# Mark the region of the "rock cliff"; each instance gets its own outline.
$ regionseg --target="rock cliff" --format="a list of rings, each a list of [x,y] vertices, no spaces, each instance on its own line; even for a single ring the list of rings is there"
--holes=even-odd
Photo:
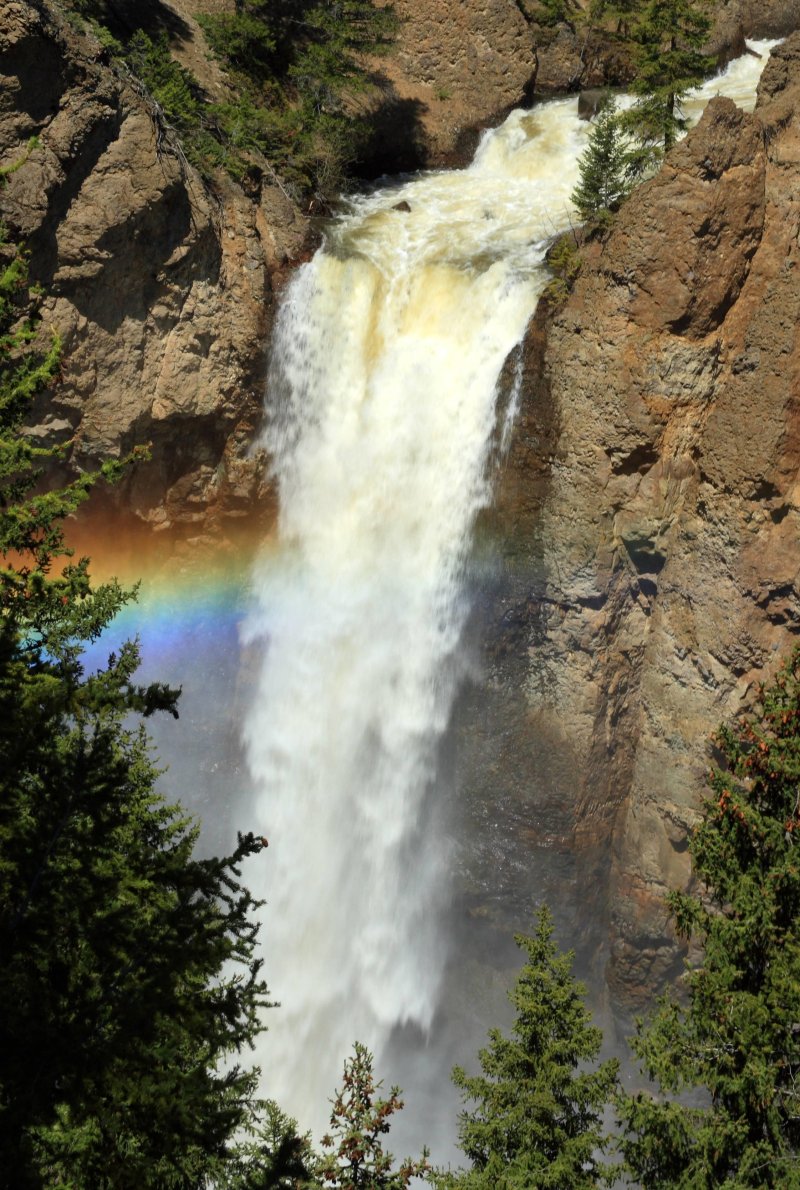
[[[306,221],[276,185],[265,187],[256,202],[221,177],[211,190],[186,161],[158,111],[130,74],[112,65],[98,42],[75,31],[49,4],[6,3],[0,28],[0,160],[7,164],[19,159],[27,140],[36,134],[39,143],[23,166],[10,176],[0,198],[5,223],[29,246],[32,277],[46,286],[45,320],[62,334],[64,346],[62,384],[35,409],[36,434],[44,440],[75,438],[74,466],[90,467],[139,443],[152,443],[152,461],[137,468],[113,498],[156,528],[203,533],[266,500],[263,462],[247,457],[264,400],[265,352],[275,285],[288,261],[300,254],[307,236]]]
[[[524,846],[551,896],[570,903],[589,950],[610,956],[609,978],[617,1000],[631,1007],[676,969],[677,947],[669,932],[662,894],[690,877],[686,840],[701,798],[712,730],[746,705],[756,682],[772,672],[800,634],[800,242],[800,34],[777,48],[763,75],[755,116],[740,112],[729,100],[713,100],[696,130],[671,153],[661,173],[629,199],[605,243],[585,246],[582,274],[563,308],[539,317],[526,345],[527,375],[523,406],[495,508],[483,527],[502,541],[502,572],[486,587],[484,611],[491,623],[485,682],[466,721],[467,761],[481,751],[484,775],[497,789],[496,810],[483,821],[477,789],[472,794],[485,868]],[[526,891],[531,880],[505,864],[506,895]]]
[[[495,122],[504,111],[539,97],[587,88],[624,85],[633,77],[629,50],[613,34],[613,22],[591,22],[588,0],[576,0],[565,5],[566,20],[555,21],[541,0],[467,0],[456,6],[441,0],[393,0],[401,21],[397,53],[380,63],[391,97],[385,108],[387,127],[393,132],[395,153],[401,156],[412,149],[403,121],[416,121],[417,151],[428,163],[439,164],[460,160],[474,141],[474,132]],[[762,38],[783,36],[800,26],[800,0],[728,0],[711,6],[713,21],[707,52],[722,63],[744,51],[744,37]]]

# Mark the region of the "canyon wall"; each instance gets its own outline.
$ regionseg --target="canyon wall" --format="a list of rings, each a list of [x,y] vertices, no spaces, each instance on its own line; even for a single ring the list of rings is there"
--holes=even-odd
[[[500,543],[501,566],[485,584],[483,614],[489,624],[484,680],[466,717],[464,769],[475,823],[482,813],[483,864],[506,869],[507,894],[527,886],[497,857],[528,851],[531,867],[551,871],[554,854],[564,857],[547,895],[569,901],[588,951],[611,960],[608,973],[616,1002],[632,1008],[681,967],[662,898],[670,886],[684,886],[691,875],[686,841],[701,800],[712,730],[747,705],[759,681],[773,673],[800,633],[800,34],[776,49],[763,74],[755,116],[742,113],[728,100],[712,100],[699,126],[671,153],[660,173],[627,201],[607,239],[584,245],[579,280],[562,308],[540,313],[526,345],[527,374],[520,420],[484,534]],[[469,765],[478,758],[497,797],[487,815]]]
[[[51,5],[6,3],[0,33],[0,160],[7,165],[22,159],[30,136],[39,140],[22,167],[9,175],[0,197],[3,218],[11,233],[28,244],[31,277],[45,286],[44,319],[63,339],[62,378],[54,392],[41,399],[34,411],[35,435],[45,443],[73,438],[72,468],[89,468],[138,444],[152,444],[152,461],[137,466],[113,494],[114,500],[156,530],[192,535],[210,533],[267,503],[263,459],[250,458],[250,448],[261,414],[266,371],[266,349],[276,282],[307,241],[307,222],[276,184],[263,186],[256,202],[222,176],[211,189],[188,164],[161,114],[132,76],[111,62],[99,42],[69,25]]]

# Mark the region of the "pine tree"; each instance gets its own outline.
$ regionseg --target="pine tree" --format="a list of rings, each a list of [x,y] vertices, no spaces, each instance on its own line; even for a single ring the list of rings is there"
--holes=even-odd
[[[143,730],[131,725],[131,715],[175,710],[177,693],[160,684],[136,685],[137,646],[129,642],[97,673],[85,674],[80,656],[87,641],[95,640],[130,595],[114,582],[92,589],[86,558],[74,562],[64,544],[62,522],[84,499],[100,475],[84,476],[59,491],[39,492],[41,468],[68,450],[40,447],[22,428],[29,401],[57,379],[60,344],[42,335],[36,291],[28,285],[25,255],[4,239],[0,247],[0,1186],[15,1190],[70,1186],[100,1190],[194,1188],[225,1163],[231,1139],[249,1109],[256,1074],[219,1063],[232,1057],[258,1033],[267,994],[255,955],[254,901],[239,882],[239,863],[261,846],[248,835],[228,857],[199,860],[192,855],[197,831],[177,806],[166,805],[156,790],[156,775]],[[112,478],[119,464],[102,469]]]
[[[629,138],[622,130],[615,102],[611,101],[603,105],[591,129],[588,145],[578,160],[579,181],[572,193],[571,198],[583,222],[602,222],[617,209],[632,187],[629,158]]]
[[[423,1176],[429,1169],[426,1152],[417,1160],[406,1158],[397,1170],[393,1170],[393,1156],[383,1149],[380,1138],[390,1130],[390,1117],[403,1106],[398,1087],[392,1087],[387,1100],[374,1098],[383,1084],[374,1082],[372,1053],[360,1043],[355,1043],[353,1056],[345,1061],[343,1084],[332,1103],[331,1132],[322,1139],[322,1146],[332,1151],[321,1159],[317,1168],[317,1176],[322,1186],[347,1190],[407,1190],[412,1179]]]
[[[240,1140],[220,1174],[214,1179],[214,1190],[314,1190],[320,1190],[320,1184],[314,1179],[314,1170],[318,1160],[313,1152],[309,1135],[299,1135],[296,1121],[288,1116],[272,1101],[255,1102],[245,1122],[246,1135]]]
[[[632,92],[639,97],[637,103],[625,115],[625,124],[635,135],[641,147],[638,156],[632,160],[640,173],[650,168],[662,153],[670,149],[686,126],[681,110],[681,103],[688,91],[708,76],[713,62],[700,51],[711,25],[701,6],[691,0],[648,0],[634,29],[636,76],[631,86]]]
[[[644,1092],[620,1098],[619,1111],[624,1133],[621,1146],[632,1176],[649,1190],[800,1186],[800,650],[796,650],[770,687],[761,689],[756,707],[733,728],[721,728],[716,739],[725,763],[710,772],[710,794],[690,847],[700,888],[697,893],[672,893],[669,900],[681,936],[701,942],[703,958],[686,976],[687,1004],[667,995],[651,1023],[641,1024],[634,1046],[646,1073],[662,1089],[659,1098]],[[708,1106],[689,1106],[674,1096],[699,1088]]]
[[[549,912],[543,908],[538,915],[538,929],[532,937],[517,935],[516,942],[528,957],[509,996],[518,1013],[509,1038],[496,1029],[490,1030],[489,1045],[478,1053],[482,1074],[471,1076],[457,1066],[452,1078],[469,1107],[460,1114],[460,1147],[472,1164],[471,1170],[436,1175],[438,1190],[587,1190],[613,1180],[612,1174],[598,1162],[598,1153],[605,1147],[601,1115],[616,1086],[618,1064],[614,1059],[595,1065],[602,1038],[583,1002],[584,988],[572,975],[573,954],[560,954],[552,939],[553,925]]]

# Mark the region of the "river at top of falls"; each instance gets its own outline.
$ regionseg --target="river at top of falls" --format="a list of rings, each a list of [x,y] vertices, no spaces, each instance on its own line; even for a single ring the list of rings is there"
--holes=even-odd
[[[577,97],[514,113],[483,140],[466,170],[422,175],[349,201],[313,260],[298,270],[285,294],[274,329],[266,438],[281,496],[278,532],[257,564],[244,640],[258,649],[258,676],[243,732],[257,799],[242,826],[270,836],[263,867],[265,972],[280,1008],[270,1012],[258,1052],[266,1093],[299,1119],[301,1128],[324,1126],[345,1057],[357,1038],[379,1054],[393,1028],[411,1024],[422,1037],[433,1021],[447,949],[438,918],[447,892],[448,842],[436,799],[438,753],[465,668],[458,650],[469,606],[463,584],[473,522],[490,497],[490,468],[500,370],[521,339],[548,276],[543,260],[548,243],[573,217],[569,197],[590,126],[577,117]],[[747,56],[702,89],[696,107],[717,91],[750,101],[762,62]]]

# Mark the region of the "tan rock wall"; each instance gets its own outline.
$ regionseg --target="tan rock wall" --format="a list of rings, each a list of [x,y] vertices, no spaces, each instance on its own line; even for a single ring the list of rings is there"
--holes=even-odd
[[[800,243],[800,34],[776,51],[764,74],[756,116],[743,115],[727,100],[714,100],[698,128],[670,156],[662,171],[626,204],[607,243],[585,251],[585,267],[566,305],[551,318],[499,496],[494,528],[505,540],[505,575],[491,613],[504,624],[511,618],[526,656],[525,703],[511,735],[530,762],[513,772],[501,763],[494,776],[516,803],[516,823],[532,827],[530,865],[546,864],[546,806],[557,803],[572,859],[572,911],[595,949],[610,946],[610,980],[620,1001],[634,1004],[677,967],[662,894],[690,877],[686,841],[702,792],[710,732],[745,706],[755,682],[772,672],[800,633]],[[525,428],[544,412],[558,433],[543,445],[525,507],[529,452]],[[518,686],[519,675],[491,659],[493,686]],[[514,527],[522,507],[528,530],[522,542]]]
[[[543,7],[535,0],[465,0],[456,6],[441,0],[393,0],[401,21],[395,53],[374,63],[376,73],[384,79],[381,107],[381,129],[388,140],[380,167],[391,173],[390,152],[403,164],[461,164],[471,155],[477,130],[494,124],[504,111],[539,98],[586,88],[626,85],[632,76],[631,48],[613,34],[613,22],[591,24],[588,0],[578,0],[568,8],[570,20],[551,25],[541,24]],[[800,25],[800,0],[730,0],[709,6],[713,23],[707,52],[722,63],[744,51],[744,37],[782,37]]]
[[[29,245],[32,276],[46,286],[45,321],[60,332],[64,345],[62,384],[38,405],[36,433],[46,440],[76,439],[73,466],[90,467],[137,444],[152,443],[152,462],[137,467],[113,498],[163,530],[182,525],[204,533],[215,519],[239,516],[264,500],[263,461],[247,457],[263,404],[267,339],[274,303],[273,280],[303,248],[307,223],[277,189],[267,189],[258,204],[221,178],[212,191],[188,165],[148,99],[124,71],[112,66],[94,38],[79,36],[53,9],[21,3],[6,4],[0,29],[0,71],[4,95],[0,111],[0,158],[5,164],[18,158],[28,138],[36,133],[40,142],[22,168],[11,175],[0,197],[4,220]]]

